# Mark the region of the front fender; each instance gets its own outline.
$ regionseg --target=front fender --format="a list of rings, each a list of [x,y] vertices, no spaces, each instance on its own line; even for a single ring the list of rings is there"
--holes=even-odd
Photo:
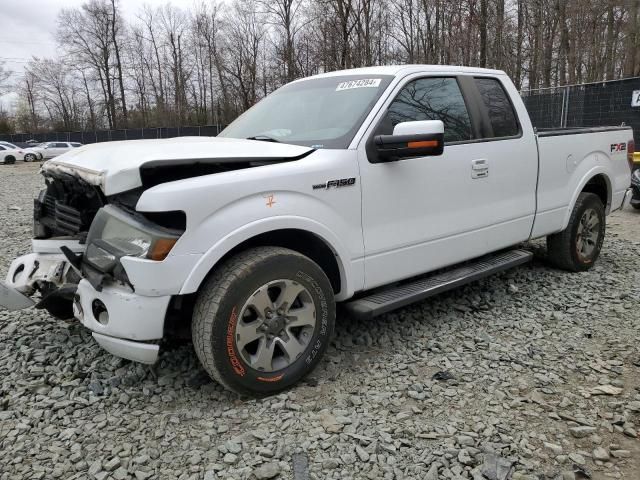
[[[144,192],[138,201],[136,208],[139,212],[185,211],[187,219],[186,229],[168,257],[179,256],[189,259],[199,258],[182,284],[180,293],[194,293],[213,266],[233,248],[257,235],[283,229],[298,229],[314,234],[328,245],[338,257],[342,289],[337,298],[342,299],[360,289],[364,280],[363,267],[364,249],[361,226],[361,193],[359,187],[357,157],[353,150],[320,150],[314,152],[303,160],[236,170],[180,180],[155,186]],[[333,179],[355,179],[344,188],[316,188]]]
[[[196,292],[203,281],[214,266],[229,252],[235,247],[245,241],[262,234],[284,229],[296,229],[313,233],[321,239],[332,249],[336,256],[341,278],[342,289],[336,297],[337,300],[346,299],[353,295],[354,291],[362,286],[355,285],[354,279],[364,279],[363,263],[362,259],[351,261],[348,251],[338,237],[326,226],[310,218],[298,216],[279,216],[261,219],[242,226],[220,239],[203,254],[184,282],[180,294],[187,294]]]

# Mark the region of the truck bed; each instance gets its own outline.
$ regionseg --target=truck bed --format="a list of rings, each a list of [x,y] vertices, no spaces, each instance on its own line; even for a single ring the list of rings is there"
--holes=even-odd
[[[563,230],[567,224],[571,210],[577,195],[583,188],[587,181],[600,175],[603,183],[603,190],[609,194],[604,206],[607,212],[620,208],[626,190],[630,184],[630,179],[627,150],[633,137],[631,126],[605,126],[598,127],[543,129],[537,131],[539,169],[537,191],[537,212],[532,235],[533,239]]]

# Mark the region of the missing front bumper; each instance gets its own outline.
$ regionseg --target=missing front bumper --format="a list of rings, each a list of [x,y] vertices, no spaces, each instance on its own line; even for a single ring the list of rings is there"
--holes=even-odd
[[[165,316],[171,299],[171,295],[151,296],[140,295],[125,285],[107,285],[97,290],[85,279],[80,278],[64,254],[35,252],[15,259],[11,265],[5,282],[0,282],[0,308],[16,310],[32,307],[36,302],[28,297],[39,291],[43,296],[35,308],[46,308],[56,318],[76,318],[91,331],[98,344],[114,355],[148,364],[157,361],[159,349],[158,343],[163,337]],[[69,283],[69,276],[77,277],[76,283]]]

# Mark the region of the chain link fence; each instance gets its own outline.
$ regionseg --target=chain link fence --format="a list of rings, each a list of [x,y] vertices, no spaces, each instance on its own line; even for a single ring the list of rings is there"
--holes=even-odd
[[[521,94],[535,128],[610,126],[625,124],[633,127],[636,144],[640,141],[640,104],[637,100],[640,95],[640,76],[621,80],[530,90],[523,90]],[[632,105],[637,102],[637,106]]]
[[[21,133],[17,134],[0,134],[0,140],[15,143],[23,143],[33,139],[39,142],[57,141],[76,142],[87,144],[101,142],[121,140],[156,139],[184,136],[215,136],[225,127],[220,125],[206,125],[204,126],[170,127],[148,128],[142,128],[107,130],[76,132]]]

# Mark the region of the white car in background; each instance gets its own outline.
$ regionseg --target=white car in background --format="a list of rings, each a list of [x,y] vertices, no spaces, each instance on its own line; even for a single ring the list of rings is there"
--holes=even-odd
[[[24,161],[28,162],[53,158],[75,148],[82,146],[82,144],[77,142],[46,142],[36,146],[25,149]]]
[[[18,160],[24,160],[24,150],[6,142],[0,142],[0,164],[14,164]]]
[[[7,148],[21,150],[21,148],[9,142],[4,141],[0,141],[0,146],[3,146]]]

